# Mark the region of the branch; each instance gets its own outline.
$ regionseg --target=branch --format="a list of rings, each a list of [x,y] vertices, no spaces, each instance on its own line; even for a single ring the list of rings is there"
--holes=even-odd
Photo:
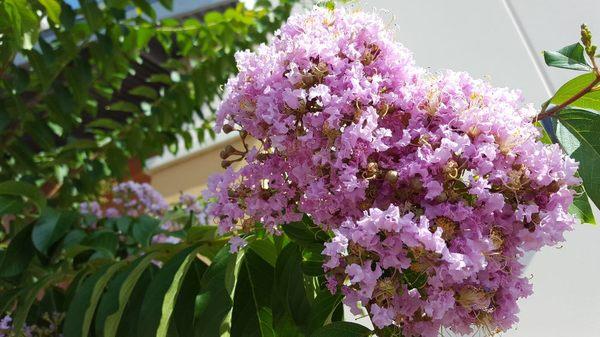
[[[546,110],[544,109],[538,114],[534,120],[534,122],[553,116],[557,113],[562,110],[569,105],[585,95],[594,89],[596,85],[600,83],[600,72],[596,71],[596,78],[589,85],[582,89],[573,96],[561,104],[554,106],[550,109]]]

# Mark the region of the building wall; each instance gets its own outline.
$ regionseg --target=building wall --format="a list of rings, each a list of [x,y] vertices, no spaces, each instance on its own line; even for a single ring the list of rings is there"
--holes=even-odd
[[[526,102],[533,102],[537,106],[550,97],[551,93],[575,74],[565,70],[544,68],[541,51],[545,49],[554,50],[577,41],[581,22],[588,23],[600,41],[600,0],[456,0],[370,0],[357,2],[354,6],[380,13],[395,32],[397,39],[414,52],[417,63],[434,71],[447,68],[468,71],[476,77],[483,77],[496,85],[522,89]],[[503,335],[509,337],[600,337],[600,228],[583,225],[566,235],[567,240],[561,247],[545,249],[531,257],[526,273],[532,277],[535,293],[529,298],[521,301],[520,322],[515,329]],[[200,148],[182,158],[162,162],[150,169],[153,184],[171,200],[175,199],[181,191],[196,193],[201,190],[210,174],[221,170],[218,152],[227,144],[235,141],[230,139],[204,149]]]

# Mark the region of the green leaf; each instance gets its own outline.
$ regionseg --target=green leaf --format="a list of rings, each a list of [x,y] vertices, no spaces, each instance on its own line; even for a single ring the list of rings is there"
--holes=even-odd
[[[156,337],[167,337],[172,314],[175,307],[179,292],[186,278],[187,273],[193,263],[200,263],[197,259],[194,249],[192,251],[181,264],[174,275],[173,280],[164,297],[164,300],[162,304],[162,313],[158,327]],[[194,301],[191,301],[191,311],[193,314]],[[192,294],[191,298],[194,299],[196,294]],[[190,324],[191,329],[192,324]]]
[[[203,241],[210,241],[214,240],[217,230],[215,226],[194,226],[190,227],[187,233],[186,241],[193,243]],[[188,215],[185,216],[188,217]]]
[[[72,150],[83,150],[94,149],[98,147],[98,143],[94,140],[88,139],[72,139],[68,144],[63,147],[62,146],[61,152],[66,152]]]
[[[252,241],[248,244],[248,248],[249,248],[257,254],[265,261],[275,268],[277,257],[277,251],[273,242],[267,238],[261,239]]]
[[[221,326],[232,307],[232,298],[226,287],[226,276],[231,263],[235,262],[236,256],[229,253],[228,247],[223,247],[215,257],[210,266],[204,274],[201,283],[201,293],[198,295],[196,303],[196,318],[195,337],[212,337],[221,335]]]
[[[117,334],[118,337],[128,337],[137,336],[138,331],[137,329],[140,318],[140,314],[145,296],[148,289],[149,285],[160,268],[151,263],[148,268],[143,272],[133,290],[128,301],[119,323]]]
[[[21,196],[27,198],[31,202],[35,204],[39,213],[44,208],[46,204],[46,200],[43,195],[37,187],[28,183],[23,182],[9,181],[4,182],[0,183],[0,195],[6,195]]]
[[[17,299],[22,293],[27,291],[26,289],[20,288],[13,288],[11,289],[7,289],[0,292],[0,314],[4,314],[5,312],[9,311],[9,308],[12,308],[14,303]]]
[[[201,290],[201,279],[208,266],[198,259],[195,259],[190,268],[180,289],[174,304],[171,326],[170,325],[169,331],[176,331],[178,337],[194,337],[195,316],[196,298]]]
[[[322,253],[324,249],[324,245],[321,243],[310,244],[302,248],[302,270],[304,274],[311,276],[320,276],[324,274],[323,264],[324,260]]]
[[[21,274],[26,269],[34,255],[34,247],[31,240],[32,225],[29,225],[19,232],[16,235],[11,241],[8,247],[4,253],[2,259],[0,266],[0,277],[7,278],[17,276]]]
[[[24,205],[23,206],[23,202],[20,198],[10,197],[6,197],[0,196],[0,216],[11,214],[15,215],[20,213]]]
[[[173,5],[173,0],[159,0],[160,3],[167,9],[171,10]]]
[[[583,89],[592,83],[596,79],[596,75],[593,73],[588,73],[579,76],[569,81],[559,88],[555,95],[551,100],[551,104],[561,104],[570,99]],[[588,93],[574,102],[570,104],[570,106],[588,109],[600,110],[600,90],[596,90]]]
[[[365,337],[373,335],[373,332],[367,328],[359,324],[348,322],[334,322],[321,328],[312,334],[311,337]]]
[[[163,84],[170,85],[172,81],[171,82],[171,77],[167,74],[161,73],[157,73],[159,74],[154,74],[150,76],[147,80],[148,83],[159,83]]]
[[[77,290],[73,299],[69,307],[66,315],[63,330],[64,337],[75,337],[88,336],[89,330],[99,301],[103,291],[109,281],[115,273],[125,266],[125,260],[115,264],[108,264],[103,266],[95,273],[85,280]]]
[[[253,251],[247,251],[242,262],[235,291],[232,316],[231,337],[276,337],[272,324],[272,313],[270,297],[272,289],[274,274],[274,268]]]
[[[39,0],[39,1],[45,9],[48,16],[55,24],[60,24],[60,21],[61,7],[59,2],[55,0]]]
[[[14,319],[12,327],[16,333],[16,337],[24,336],[23,329],[31,307],[35,300],[37,295],[44,289],[60,277],[61,273],[54,273],[43,277],[38,281],[28,288],[21,292],[21,295],[19,299],[19,304],[16,308],[13,318]]]
[[[89,26],[90,30],[95,32],[100,30],[103,24],[103,16],[102,12],[99,8],[95,0],[78,0],[81,7],[82,12]]]
[[[282,226],[282,228],[286,235],[293,241],[298,244],[303,246],[310,245],[317,243],[323,243],[329,239],[328,235],[312,222],[312,221],[306,214],[301,221],[289,223]]]
[[[119,304],[119,291],[130,273],[131,273],[133,264],[132,264],[118,272],[115,275],[110,281],[106,287],[106,290],[102,296],[98,305],[94,319],[95,333],[96,336],[104,336],[104,329],[107,317],[115,311],[118,310]],[[117,328],[119,322],[117,322],[115,328]]]
[[[174,296],[178,290],[184,276],[195,256],[197,247],[193,246],[185,249],[176,254],[173,258],[169,260],[153,279],[146,292],[140,312],[140,317],[143,318],[138,321],[138,337],[164,335],[170,319],[172,307],[166,307],[166,303],[172,303]]]
[[[596,224],[595,219],[592,208],[589,201],[588,196],[583,186],[580,186],[578,193],[569,209],[569,212],[577,217],[583,223],[592,224],[592,225]]]
[[[143,247],[148,246],[153,235],[157,234],[158,232],[160,221],[157,219],[144,215],[136,219],[135,219],[132,225],[132,234],[133,238],[139,242]]]
[[[12,30],[12,36],[14,43],[13,48],[18,49],[30,50],[37,41],[38,39],[40,24],[39,19],[26,0],[5,0],[3,4],[0,3],[0,5],[4,5],[4,9],[6,13],[7,17],[2,19],[9,22],[7,26]],[[2,48],[7,48],[3,46]]]
[[[156,13],[155,11],[148,1],[144,0],[133,0],[133,2],[143,13],[147,15],[152,19],[156,19]]]
[[[112,119],[106,118],[99,118],[92,121],[85,126],[88,128],[103,128],[111,130],[118,130],[124,127],[123,126],[123,125],[116,121]]]
[[[52,208],[47,207],[42,212],[42,214],[34,226],[32,234],[32,241],[37,250],[47,255],[50,247],[64,236],[75,223],[77,219],[77,213],[68,211],[58,211]]]
[[[118,245],[118,239],[117,234],[111,231],[96,231],[89,235],[84,239],[82,240],[81,244],[85,246],[93,248],[98,251],[106,255],[105,257],[113,257],[117,249]]]
[[[139,86],[129,91],[129,94],[146,98],[152,101],[154,101],[158,96],[157,91],[151,88],[152,87],[144,86]]]
[[[122,283],[116,283],[110,286],[105,296],[108,303],[106,306],[110,306],[109,313],[105,320],[103,321],[103,328],[104,337],[116,337],[119,325],[127,304],[138,281],[147,268],[155,257],[157,253],[151,253],[137,259],[125,270],[122,273],[126,275]],[[110,290],[114,288],[118,288],[118,294],[113,295],[114,291]],[[98,324],[102,322],[96,321],[98,333],[99,331]],[[113,300],[117,301],[115,307]]]
[[[597,174],[600,172],[600,137],[598,137],[598,130],[600,130],[600,115],[589,111],[578,109],[567,109],[560,112],[558,116],[559,121],[556,132],[558,139],[565,150],[569,155],[580,163],[578,172],[583,181],[583,185],[588,195],[596,205],[600,205],[600,175]]]
[[[332,295],[328,290],[326,290],[320,294],[316,297],[315,302],[312,307],[308,320],[308,331],[312,332],[320,328],[327,322],[331,322],[332,316],[335,310],[341,303],[343,296],[339,294]]]
[[[118,111],[134,113],[138,113],[140,112],[140,108],[135,104],[128,102],[124,101],[120,101],[110,105],[109,110],[114,111]]]
[[[301,252],[299,246],[293,243],[289,243],[283,250],[278,257],[275,270],[275,279],[272,297],[273,307],[273,321],[275,329],[279,335],[289,330],[298,335],[298,330],[305,331],[310,311],[310,305],[305,287],[304,278],[301,267]]]
[[[419,289],[425,286],[428,280],[428,276],[426,272],[418,272],[411,269],[406,269],[402,271],[402,276],[409,289]]]
[[[557,51],[544,51],[544,58],[545,62],[548,66],[567,69],[575,70],[590,71],[591,67],[588,65],[584,55],[584,47],[580,43],[576,43],[565,47]]]

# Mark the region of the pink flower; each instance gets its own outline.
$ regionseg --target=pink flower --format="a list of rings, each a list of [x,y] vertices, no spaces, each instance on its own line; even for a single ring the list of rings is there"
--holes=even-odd
[[[229,239],[230,248],[230,252],[233,253],[237,253],[240,249],[246,245],[246,241],[242,238],[238,236],[234,236]]]
[[[236,54],[239,73],[226,85],[226,95],[217,115],[217,129],[226,124],[244,130],[261,144],[244,154],[246,165],[237,171],[230,168],[210,180],[206,197],[216,201],[209,206],[209,214],[218,220],[221,234],[242,228],[252,233],[252,223],[262,223],[270,233],[279,234],[282,226],[308,215],[333,236],[323,250],[328,289],[344,293],[344,302],[357,314],[361,306],[368,308],[375,326],[397,325],[406,337],[437,336],[441,326],[468,335],[478,324],[492,330],[504,330],[516,323],[517,299],[531,294],[528,280],[522,276],[520,258],[525,251],[559,243],[577,221],[567,211],[573,200],[577,165],[556,147],[540,143],[540,133],[532,121],[537,111],[522,103],[519,92],[495,87],[462,73],[449,71],[433,74],[415,65],[411,52],[395,41],[377,16],[354,11],[318,9],[291,17],[268,45]],[[242,244],[235,236],[231,249]]]

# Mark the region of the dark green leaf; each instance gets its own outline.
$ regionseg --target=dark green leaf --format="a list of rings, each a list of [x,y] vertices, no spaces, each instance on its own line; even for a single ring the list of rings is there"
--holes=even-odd
[[[15,337],[19,337],[23,336],[25,322],[28,316],[31,307],[35,300],[38,293],[47,287],[61,276],[58,272],[54,274],[48,275],[42,278],[38,281],[22,292],[19,298],[19,304],[14,312],[12,328],[17,332]]]
[[[237,257],[229,253],[228,247],[223,247],[213,260],[211,265],[203,275],[201,283],[201,292],[197,298],[196,309],[196,318],[195,337],[207,337],[220,336],[221,326],[224,320],[232,308],[232,298],[226,287],[226,276],[230,265]]]
[[[24,288],[15,288],[11,289],[7,289],[0,292],[0,314],[2,314],[6,312],[11,308],[18,297],[22,292]]]
[[[140,108],[135,104],[128,102],[124,101],[120,101],[110,105],[109,110],[116,111],[128,112],[133,113],[138,113],[140,112]]]
[[[194,250],[189,254],[181,264],[173,276],[173,280],[166,293],[162,305],[162,313],[158,327],[156,337],[167,337],[172,319],[173,312],[177,304],[180,313],[189,314],[192,320],[188,326],[187,332],[191,333],[193,324],[194,314],[195,298],[198,293],[200,284],[196,272],[202,273],[206,266],[198,260]],[[187,278],[189,269],[193,269],[191,277]],[[187,294],[178,294],[183,287]],[[177,303],[177,299],[188,303]],[[188,310],[182,310],[182,304],[184,309],[187,307]],[[190,268],[193,264],[194,268]]]
[[[20,213],[23,207],[23,202],[20,197],[6,197],[0,196],[0,216],[11,214],[15,215]]]
[[[31,240],[32,225],[29,225],[21,230],[11,241],[8,247],[3,255],[2,262],[0,265],[0,277],[4,278],[18,276],[26,269],[34,255],[34,247]]]
[[[275,335],[272,324],[272,313],[270,297],[271,296],[274,273],[274,268],[253,251],[247,251],[244,256],[240,270],[235,290],[233,311],[232,316],[231,337],[274,337]]]
[[[409,289],[419,289],[425,286],[428,280],[427,272],[418,272],[411,269],[407,269],[403,271],[402,276]]]
[[[342,300],[343,296],[338,294],[332,295],[327,289],[324,292],[317,296],[311,310],[308,320],[308,331],[312,332],[322,327],[326,322],[331,322],[333,314],[335,310],[340,304]]]
[[[355,323],[347,322],[334,322],[330,324],[321,328],[311,335],[311,337],[365,337],[370,336],[374,333],[367,328],[361,325]]]
[[[102,26],[103,22],[103,17],[102,12],[97,5],[96,0],[79,0],[82,12],[84,16],[92,31],[99,31]]]
[[[64,237],[64,236],[75,223],[77,219],[77,215],[75,212],[67,211],[59,211],[48,207],[43,210],[41,217],[37,221],[33,229],[32,236],[32,240],[35,247],[41,252],[48,255],[48,249],[56,242]]]
[[[320,276],[324,274],[323,264],[324,262],[322,252],[324,249],[324,245],[320,243],[316,243],[303,247],[302,252],[302,270],[304,274],[311,276]]]
[[[44,208],[46,204],[46,200],[41,192],[35,186],[28,183],[23,182],[9,181],[4,182],[0,183],[0,195],[5,195],[22,196],[26,198],[35,204],[39,212]]]
[[[106,118],[100,118],[92,121],[85,126],[88,128],[103,128],[111,130],[118,130],[122,128],[123,126],[118,122],[112,119]]]
[[[114,281],[109,285],[109,288],[101,303],[101,307],[105,306],[106,318],[103,320],[97,318],[96,325],[97,336],[102,332],[104,337],[115,337],[117,333],[120,322],[127,304],[133,291],[142,275],[155,257],[157,253],[151,253],[137,259],[125,270],[121,272],[124,276],[122,282],[119,282],[116,276]]]
[[[133,290],[128,300],[119,323],[117,334],[118,337],[128,337],[137,336],[138,320],[143,319],[140,315],[145,295],[151,282],[159,269],[156,265],[150,264],[148,268],[143,272]]]
[[[186,240],[189,242],[211,241],[215,238],[216,232],[216,226],[192,226],[187,232],[187,236]]]
[[[294,242],[300,245],[309,245],[317,243],[321,243],[328,240],[328,235],[312,222],[309,217],[305,215],[301,221],[289,223],[282,226],[282,228],[286,235],[290,237]]]
[[[167,9],[171,10],[172,9],[173,1],[174,0],[159,0],[162,5]]]
[[[132,235],[142,246],[146,246],[150,244],[150,240],[152,236],[158,233],[159,226],[160,220],[144,215],[134,220],[132,224]]]
[[[207,268],[206,264],[202,263],[199,259],[195,259],[188,272],[182,285],[174,305],[172,322],[169,330],[176,330],[179,337],[194,337],[195,332],[193,328],[197,322],[195,322],[195,314],[196,298],[201,290],[201,279]]]
[[[307,327],[308,319],[310,312],[310,305],[304,283],[304,277],[301,267],[301,252],[299,246],[293,243],[289,243],[283,250],[278,257],[275,270],[275,282],[272,296],[273,320],[274,327],[279,335],[287,331],[296,335],[300,331],[305,331]]]
[[[118,246],[118,239],[116,233],[109,231],[98,231],[92,233],[83,240],[82,240],[81,244],[85,246],[91,247],[105,255],[105,257],[112,257],[115,253]]]
[[[158,96],[157,92],[153,89],[147,86],[139,86],[129,91],[129,93],[132,95],[143,97],[148,99],[152,101],[156,99]]]
[[[584,47],[580,43],[576,43],[565,47],[557,51],[544,51],[544,58],[547,65],[553,67],[575,70],[589,71],[591,68],[587,63],[584,54]]]
[[[600,137],[598,137],[598,130],[600,130],[600,115],[593,112],[577,109],[567,109],[560,112],[558,118],[560,123],[557,126],[557,136],[561,144],[567,153],[573,158],[579,162],[579,174],[583,181],[583,185],[588,195],[596,205],[600,205],[600,175],[596,174],[600,171]]]
[[[273,242],[270,239],[266,238],[265,239],[255,240],[251,241],[248,245],[248,247],[261,257],[265,261],[275,268],[277,257],[277,251]]]
[[[103,291],[109,281],[115,273],[125,266],[125,261],[114,264],[108,264],[103,266],[95,273],[83,282],[77,291],[68,309],[65,319],[63,333],[65,337],[73,337],[88,336],[89,331],[95,311]]]
[[[169,306],[172,302],[191,263],[195,257],[195,250],[198,248],[193,246],[185,249],[176,254],[173,258],[169,260],[153,279],[146,292],[140,312],[140,317],[144,318],[139,320],[137,328],[139,337],[165,335],[167,330],[173,307]]]

